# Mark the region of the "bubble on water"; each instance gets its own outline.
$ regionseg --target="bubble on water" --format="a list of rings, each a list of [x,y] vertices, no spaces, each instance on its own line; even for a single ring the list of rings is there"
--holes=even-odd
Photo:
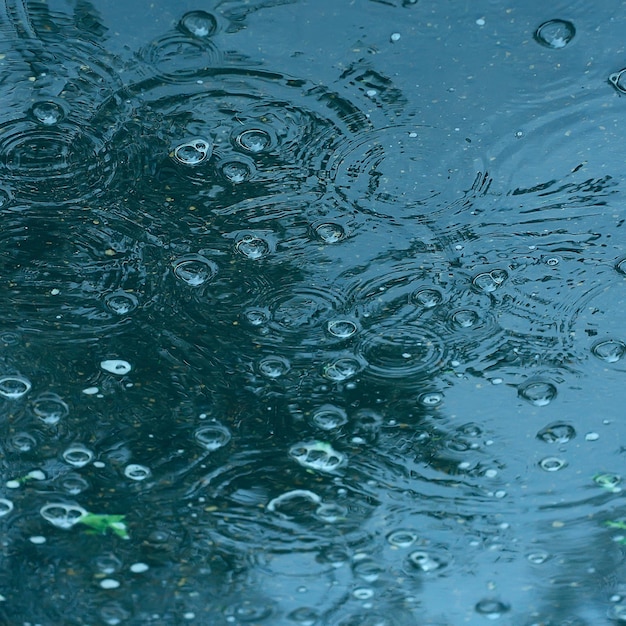
[[[345,464],[346,460],[345,455],[333,449],[330,444],[323,442],[303,442],[293,445],[289,450],[289,455],[301,465],[306,468],[326,472],[332,472]]]
[[[30,391],[32,384],[26,377],[18,375],[13,376],[4,376],[0,377],[0,396],[10,399],[16,399],[20,398]]]
[[[234,147],[242,149],[249,153],[258,154],[266,152],[272,149],[276,143],[276,139],[272,130],[260,128],[249,128],[242,131],[238,131],[233,138]]]
[[[147,564],[142,562],[137,562],[130,565],[129,570],[134,573],[143,573],[149,570],[150,568],[151,567]]]
[[[394,531],[387,535],[387,540],[390,545],[400,548],[406,548],[412,545],[417,539],[418,534],[410,530],[399,529]]]
[[[295,622],[304,626],[315,626],[320,618],[319,613],[315,609],[308,607],[300,607],[288,613],[287,617],[290,621]]]
[[[570,425],[563,422],[556,422],[549,425],[540,430],[536,435],[538,439],[547,443],[566,443],[576,436],[576,430]]]
[[[83,516],[87,515],[87,511],[79,505],[60,503],[49,503],[40,508],[40,514],[51,524],[59,528],[66,529],[70,528],[80,521]]]
[[[200,38],[204,38],[212,36],[217,30],[217,19],[211,14],[201,10],[194,10],[184,14],[179,23],[181,30],[194,36]]]
[[[444,395],[440,392],[427,392],[422,394],[418,398],[418,402],[422,405],[430,408],[438,406],[443,402]]]
[[[444,299],[443,295],[439,290],[431,288],[422,288],[411,294],[411,301],[417,305],[426,308],[433,308],[442,303]]]
[[[106,589],[115,589],[119,587],[120,586],[120,582],[114,579],[105,578],[101,580],[100,580],[99,584],[101,588]]]
[[[553,49],[558,49],[563,48],[568,45],[575,35],[576,31],[572,22],[565,20],[555,19],[543,23],[537,29],[534,34],[534,39],[543,46]]]
[[[208,160],[212,156],[213,145],[212,141],[202,138],[194,138],[189,141],[179,145],[173,149],[173,158],[181,164],[189,166],[197,166]]]
[[[38,122],[44,125],[49,126],[54,125],[62,121],[65,116],[65,110],[59,103],[52,101],[41,101],[33,104],[30,110],[30,115]]]
[[[212,261],[200,255],[194,254],[190,254],[177,258],[173,263],[173,274],[180,280],[190,286],[195,287],[201,286],[209,282],[217,275],[218,269],[216,264]]]
[[[122,563],[118,557],[113,554],[105,554],[97,556],[94,560],[94,564],[97,570],[102,573],[108,575],[112,574],[120,570],[122,566]]]
[[[412,552],[408,555],[408,563],[415,569],[425,573],[435,572],[446,568],[450,562],[444,551],[437,551],[420,549]]]
[[[534,381],[528,382],[518,388],[518,395],[535,406],[546,406],[557,396],[557,389],[552,383],[538,380]]]
[[[215,451],[227,445],[231,439],[231,433],[226,427],[218,423],[214,423],[201,427],[194,432],[194,437],[197,442],[208,451]]]
[[[459,310],[453,313],[451,317],[451,321],[456,327],[464,329],[473,327],[479,322],[480,318],[477,312],[470,309],[466,309],[462,310]]]
[[[107,309],[113,313],[121,316],[130,313],[136,309],[138,305],[138,300],[136,296],[122,290],[117,290],[117,291],[107,294],[104,299],[104,303]]]
[[[258,368],[259,372],[264,376],[271,379],[276,379],[288,373],[291,367],[289,361],[285,358],[278,356],[271,355],[265,357],[259,361]]]
[[[257,260],[268,255],[271,251],[270,244],[264,239],[255,235],[247,234],[241,237],[235,244],[235,250],[247,258],[253,260]]]
[[[249,601],[247,600],[229,607],[225,611],[227,621],[233,621],[247,623],[255,623],[266,619],[271,616],[273,612],[273,608],[270,604],[266,604],[259,602]]]
[[[356,588],[352,591],[352,595],[359,600],[366,600],[372,598],[374,594],[373,589],[360,587],[361,588]]]
[[[101,607],[99,613],[103,623],[107,626],[117,626],[127,620],[131,616],[130,612],[118,603],[111,603]]]
[[[327,323],[327,330],[330,335],[339,339],[346,339],[354,335],[359,330],[358,325],[354,321],[347,319],[335,319],[337,320],[332,320]]]
[[[499,600],[491,598],[486,598],[479,601],[475,606],[475,611],[489,619],[497,619],[504,613],[510,610],[510,606],[508,604],[504,603]]]
[[[541,564],[548,560],[550,557],[549,553],[544,551],[534,551],[536,552],[529,553],[526,557],[529,562],[533,564]]]
[[[323,373],[324,377],[335,382],[343,382],[353,377],[363,369],[363,362],[355,357],[349,356],[345,356],[337,358],[323,367]]]
[[[0,498],[0,517],[6,516],[7,515],[12,511],[14,507],[13,503],[9,500],[5,498]]]
[[[508,273],[502,269],[495,269],[488,272],[481,273],[474,277],[472,283],[475,287],[484,292],[489,293],[495,292],[498,289],[504,284],[508,277]]]
[[[227,181],[234,184],[242,183],[252,178],[256,170],[254,164],[244,157],[237,158],[239,159],[230,158],[221,162],[217,166],[218,170],[223,178]]]
[[[357,560],[352,567],[355,576],[369,583],[372,583],[379,579],[385,570],[383,566],[373,559],[368,557]]]
[[[598,342],[593,345],[591,351],[596,357],[606,362],[611,363],[619,361],[624,355],[626,351],[626,344],[619,340],[607,339],[609,340],[603,340]]]
[[[138,464],[128,464],[124,470],[124,474],[126,477],[136,481],[142,481],[150,477],[152,473],[149,467]]]
[[[596,484],[609,491],[616,493],[621,491],[620,485],[622,478],[620,475],[612,473],[604,473],[602,474],[595,475],[593,479]]]
[[[323,222],[312,227],[316,236],[325,243],[329,244],[336,243],[342,240],[346,237],[345,229],[339,224],[331,222]]]
[[[59,485],[64,491],[70,495],[75,496],[91,488],[90,483],[83,477],[76,473],[68,473],[61,477],[59,481]]]
[[[346,519],[348,512],[347,507],[336,503],[322,503],[315,511],[315,516],[323,522],[332,524]]]
[[[69,414],[69,407],[58,395],[52,392],[45,392],[36,397],[32,403],[32,410],[35,415],[46,424],[55,424],[65,417]]]
[[[325,404],[314,410],[311,416],[311,423],[316,427],[328,431],[339,428],[348,422],[348,418],[346,412],[342,409],[333,405]]]
[[[266,510],[270,512],[278,514],[282,517],[286,518],[291,518],[299,514],[306,510],[303,501],[311,505],[319,505],[322,501],[321,497],[313,492],[308,490],[297,489],[286,492],[271,500],[267,505]]]
[[[32,450],[37,447],[37,440],[33,436],[26,432],[19,432],[9,437],[9,443],[12,448],[19,452],[28,452]]]
[[[108,359],[100,362],[100,366],[103,370],[116,375],[123,376],[127,374],[131,371],[132,367],[130,363],[124,360],[118,359]]]
[[[90,463],[94,457],[94,453],[85,446],[81,444],[74,444],[64,451],[62,456],[66,463],[75,467],[82,467]]]
[[[557,457],[546,457],[539,462],[539,466],[545,471],[554,472],[564,468],[567,464],[565,460]]]
[[[244,310],[242,315],[247,323],[253,326],[264,326],[270,321],[271,317],[269,310],[264,308],[252,307]]]

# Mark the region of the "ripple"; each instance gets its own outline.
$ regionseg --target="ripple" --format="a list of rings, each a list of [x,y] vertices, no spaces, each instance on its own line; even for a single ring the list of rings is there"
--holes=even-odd
[[[221,448],[228,444],[231,438],[231,434],[227,427],[217,423],[198,428],[195,432],[194,435],[195,440],[204,448],[209,451],[212,452]]]

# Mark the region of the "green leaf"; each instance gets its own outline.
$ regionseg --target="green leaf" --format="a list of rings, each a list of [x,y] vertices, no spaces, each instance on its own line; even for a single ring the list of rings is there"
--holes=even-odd
[[[79,523],[86,525],[98,533],[104,534],[109,530],[118,536],[123,539],[129,539],[126,526],[124,522],[125,515],[113,515],[88,513],[79,518]]]

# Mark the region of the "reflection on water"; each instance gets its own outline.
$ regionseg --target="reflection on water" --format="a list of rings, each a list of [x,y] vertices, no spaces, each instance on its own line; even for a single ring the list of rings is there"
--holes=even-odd
[[[621,74],[604,66],[596,86],[576,89],[570,63],[591,36],[584,9],[575,2],[571,12],[502,22],[503,33],[518,29],[513,57],[526,50],[543,82],[516,82],[479,114],[449,100],[427,66],[419,76],[406,54],[417,31],[431,58],[443,49],[437,25],[472,24],[467,49],[476,64],[491,68],[492,15],[445,15],[419,1],[368,2],[358,11],[371,33],[349,43],[345,62],[330,62],[322,77],[305,70],[319,62],[296,50],[279,65],[261,50],[266,27],[292,17],[340,56],[356,15],[347,6],[334,25],[309,20],[308,6],[294,2],[226,2],[163,13],[159,33],[118,47],[105,2],[100,13],[86,1],[65,5],[7,0],[2,5],[0,55],[6,94],[0,112],[0,262],[4,293],[0,331],[0,415],[4,484],[0,502],[4,539],[0,615],[6,624],[272,624],[401,626],[418,623],[594,624],[623,622],[626,608],[622,558],[626,524],[622,507],[621,391],[626,347],[622,316],[626,294],[622,205]],[[259,36],[258,55],[251,54],[244,42]],[[560,62],[570,82],[551,73]]]

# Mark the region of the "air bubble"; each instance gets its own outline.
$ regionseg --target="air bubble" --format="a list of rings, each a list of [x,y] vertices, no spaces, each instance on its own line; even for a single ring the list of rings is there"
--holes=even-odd
[[[606,362],[611,363],[619,361],[624,355],[626,351],[626,345],[623,341],[609,339],[598,342],[594,344],[591,350],[596,357]]]
[[[100,362],[100,367],[104,370],[108,372],[116,375],[123,376],[127,374],[131,371],[132,367],[128,361],[117,359],[111,359],[109,360],[104,360]]]
[[[571,425],[564,423],[558,422],[549,425],[540,430],[536,435],[538,439],[547,443],[566,443],[576,436],[576,431]]]
[[[460,328],[470,328],[477,324],[479,320],[479,315],[475,311],[471,310],[461,310],[454,313],[451,318],[454,325]]]
[[[247,181],[251,178],[255,171],[254,165],[243,160],[244,157],[241,157],[242,160],[229,160],[224,162],[219,165],[219,170],[222,177],[230,183],[237,184]]]
[[[46,424],[56,424],[69,413],[69,407],[58,395],[52,392],[46,392],[39,395],[32,403],[32,410],[35,415]]]
[[[0,517],[6,516],[7,515],[12,511],[14,507],[13,503],[9,500],[5,498],[0,498]]]
[[[445,568],[448,564],[447,559],[446,559],[439,555],[430,551],[422,550],[416,550],[409,554],[408,559],[410,563],[414,568],[426,573],[433,572]]]
[[[541,564],[548,560],[550,555],[546,552],[542,551],[538,551],[528,554],[526,558],[529,562],[533,564]]]
[[[332,524],[346,519],[348,511],[346,507],[335,503],[323,503],[315,510],[315,516],[323,522]]]
[[[136,309],[138,305],[138,300],[134,295],[121,290],[106,294],[104,301],[106,308],[113,313],[120,316],[130,313]]]
[[[292,517],[291,513],[294,511],[301,513],[303,509],[303,500],[311,504],[316,505],[321,504],[322,500],[319,496],[311,491],[298,489],[296,490],[288,491],[273,499],[267,505],[266,510],[270,512],[279,514],[281,517],[288,518]]]
[[[412,294],[411,299],[413,303],[426,308],[434,308],[443,302],[444,298],[440,291],[430,288],[424,288],[426,289],[421,289]]]
[[[479,601],[475,606],[475,610],[489,619],[497,619],[504,613],[510,610],[510,606],[496,599],[487,598]]]
[[[264,152],[270,149],[274,143],[272,136],[267,130],[261,129],[251,128],[238,133],[235,137],[234,142],[236,147],[239,147],[250,153],[256,154]]]
[[[19,376],[6,376],[0,377],[0,396],[10,399],[17,399],[23,396],[30,391],[32,384],[27,378],[17,375]]]
[[[267,241],[259,237],[252,235],[245,235],[236,243],[235,247],[238,252],[247,258],[253,260],[257,260],[268,255],[270,251],[270,246]]]
[[[180,163],[189,166],[196,166],[204,162],[210,158],[212,154],[213,145],[211,141],[201,138],[196,138],[176,147],[173,152],[173,157]]]
[[[64,451],[62,456],[66,463],[74,467],[83,467],[90,463],[94,457],[94,453],[82,444],[76,444],[71,446]]]
[[[199,287],[211,281],[216,275],[218,271],[217,265],[213,262],[199,255],[187,255],[176,259],[173,263],[173,272],[176,277],[183,282],[192,287]]]
[[[184,14],[179,23],[181,29],[195,37],[204,38],[212,36],[217,31],[217,20],[213,15],[201,10],[195,10]]]
[[[338,224],[330,222],[326,222],[318,225],[314,228],[315,235],[324,242],[328,244],[336,243],[344,239],[346,235],[344,228]]]
[[[546,22],[540,25],[534,34],[535,40],[543,46],[553,49],[558,49],[563,48],[568,45],[575,35],[576,31],[573,23],[565,20],[555,19]]]
[[[340,339],[346,339],[352,336],[357,332],[358,328],[357,324],[351,320],[341,319],[328,321],[327,330],[330,335]]]
[[[319,623],[319,614],[315,609],[307,607],[301,607],[294,610],[287,615],[287,617],[290,621],[295,622],[303,626],[314,626]]]
[[[208,451],[214,451],[219,449],[228,444],[231,438],[231,433],[227,428],[220,424],[214,423],[195,430],[194,437],[197,442]]]
[[[311,417],[311,421],[314,426],[323,430],[328,431],[336,429],[346,424],[348,420],[346,412],[341,408],[331,405],[323,405],[314,411]]]
[[[391,533],[387,536],[387,540],[390,545],[400,548],[405,548],[411,546],[417,539],[417,535],[415,532],[408,530],[396,530]]]
[[[9,442],[12,448],[13,448],[19,452],[29,452],[37,446],[37,442],[35,438],[28,433],[24,432],[20,432],[13,435],[9,438]]]
[[[473,279],[472,284],[481,290],[487,293],[495,292],[507,280],[508,276],[507,271],[500,269],[495,269],[491,271],[479,274]]]
[[[279,356],[266,356],[259,362],[258,367],[260,373],[270,379],[275,379],[280,377],[287,373],[290,369],[290,364],[288,360]]]
[[[124,470],[124,474],[126,477],[136,481],[141,481],[146,479],[151,476],[151,471],[148,467],[138,464],[128,464]]]
[[[30,112],[33,118],[38,122],[46,126],[51,126],[59,123],[65,117],[65,113],[61,105],[51,101],[41,101],[32,105]]]
[[[424,406],[430,408],[438,406],[443,402],[443,394],[439,392],[427,392],[420,395],[417,401]]]
[[[72,505],[61,503],[49,503],[40,508],[40,514],[51,524],[59,528],[66,529],[70,528],[80,521],[83,516],[87,515],[87,511],[83,508],[77,505]]]
[[[556,457],[548,457],[541,460],[539,464],[542,469],[549,472],[553,472],[558,471],[563,468],[567,465],[566,461],[560,458]]]
[[[344,357],[345,358],[340,358],[331,363],[326,365],[323,369],[323,375],[330,380],[337,382],[342,382],[351,378],[357,374],[362,368],[361,363],[356,358]]]
[[[541,381],[536,381],[527,383],[519,388],[518,395],[532,404],[536,406],[546,406],[557,396],[557,388],[552,383]]]
[[[305,442],[296,444],[290,448],[289,455],[301,465],[307,468],[327,472],[332,472],[345,464],[345,456],[341,453],[334,450],[330,444],[322,442]]]

